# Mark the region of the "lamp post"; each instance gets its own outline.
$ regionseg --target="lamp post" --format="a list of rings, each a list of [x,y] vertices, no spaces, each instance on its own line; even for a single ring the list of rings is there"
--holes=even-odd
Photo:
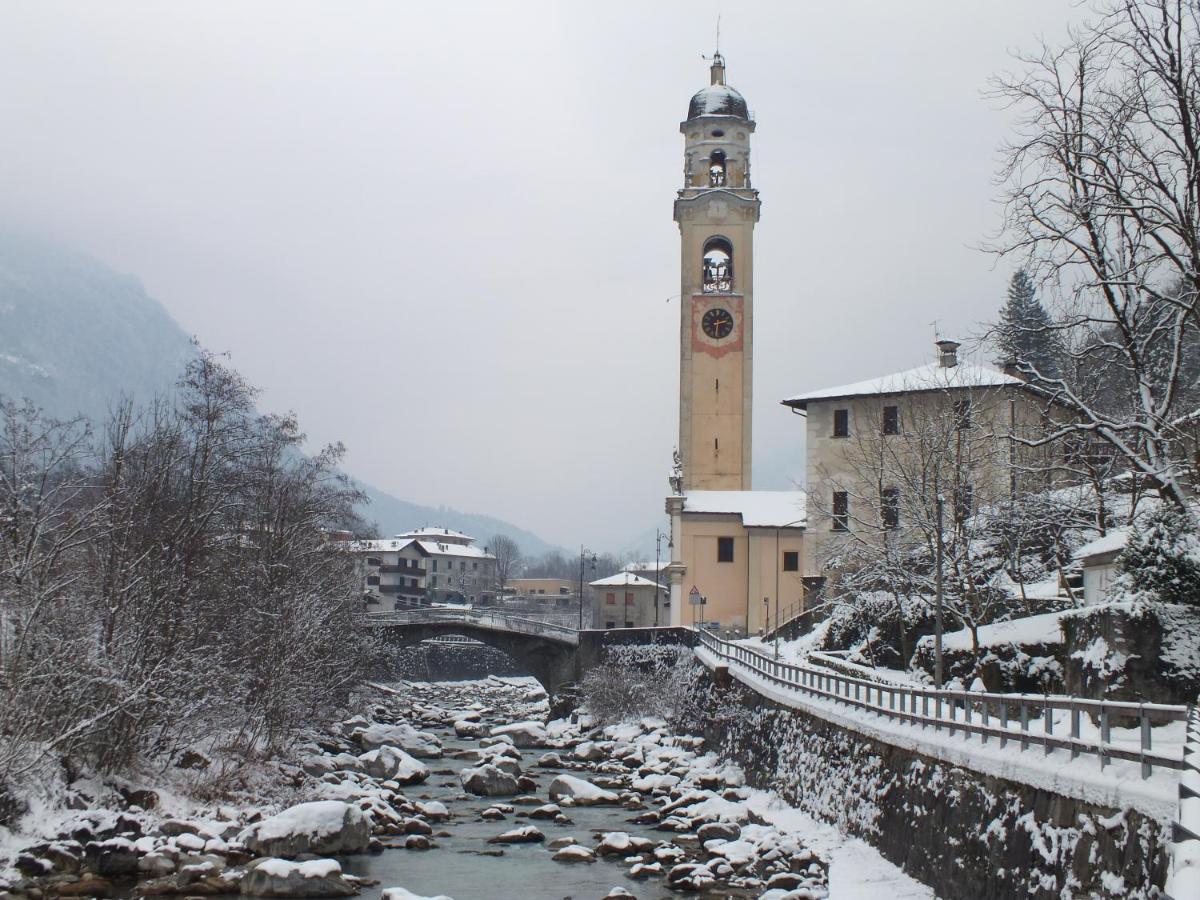
[[[584,580],[585,563],[590,553],[590,563],[593,574],[596,568],[596,554],[581,545],[580,551],[578,611],[579,615],[578,623],[578,630],[583,631],[583,618],[584,596],[583,590]]]
[[[654,623],[655,627],[659,627],[660,623],[660,616],[659,612],[660,604],[660,583],[661,571],[660,567],[661,553],[661,539],[664,535],[668,537],[668,549],[673,549],[673,541],[670,534],[664,534],[661,530],[656,527],[656,554],[654,603],[655,607],[654,618]]]
[[[941,689],[943,682],[943,563],[944,551],[943,522],[944,496],[939,492],[936,497],[936,558],[935,581],[935,687]]]
[[[780,570],[782,566],[782,560],[780,552],[780,531],[784,528],[790,527],[808,521],[805,519],[799,519],[776,527],[775,532],[776,541],[775,568],[775,593],[776,597],[775,610],[775,626],[773,634],[774,656],[777,660],[779,656],[780,594]],[[803,601],[803,581],[801,587],[801,598]],[[767,617],[769,619],[769,610]]]

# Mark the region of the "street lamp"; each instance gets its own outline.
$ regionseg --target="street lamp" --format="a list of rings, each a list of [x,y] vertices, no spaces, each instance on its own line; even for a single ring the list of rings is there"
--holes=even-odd
[[[660,567],[661,551],[661,539],[664,535],[668,537],[668,549],[673,549],[673,540],[670,534],[664,534],[661,530],[656,527],[656,550],[655,583],[654,601],[655,607],[655,616],[654,621],[655,627],[659,627],[660,621],[659,617],[660,597],[660,581],[661,571]]]
[[[585,563],[589,561],[587,558],[590,553],[590,563],[591,571],[595,574],[597,557],[595,553],[586,549],[582,544],[580,551],[579,584],[579,596],[578,600],[579,610],[579,619],[578,630],[583,631],[583,617],[584,595],[583,590]]]
[[[777,660],[779,656],[780,579],[779,575],[782,564],[782,560],[780,552],[780,530],[808,521],[804,519],[799,519],[776,527],[775,531],[776,541],[775,568],[775,593],[776,597],[775,610],[775,625],[773,637],[774,649],[774,656]],[[769,616],[769,610],[764,610],[764,631],[766,624],[766,620]],[[803,601],[803,581],[801,587],[801,598]]]

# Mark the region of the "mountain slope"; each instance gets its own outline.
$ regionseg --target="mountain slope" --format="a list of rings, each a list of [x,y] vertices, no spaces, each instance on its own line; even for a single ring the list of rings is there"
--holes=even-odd
[[[190,341],[161,305],[146,295],[137,279],[117,274],[90,258],[48,242],[0,231],[0,394],[28,398],[57,418],[81,414],[100,419],[120,393],[144,397],[171,386],[193,351]]]
[[[81,414],[96,420],[104,419],[112,402],[123,394],[141,400],[170,389],[195,350],[188,337],[157,300],[147,295],[138,279],[116,273],[97,261],[61,245],[0,229],[0,397],[28,398],[54,417],[66,418]],[[526,530],[493,517],[413,504],[366,485],[360,485],[373,502],[361,511],[366,519],[377,523],[386,536],[430,524],[466,531],[485,544],[496,532],[510,535],[528,555],[540,555],[551,547],[546,541]]]

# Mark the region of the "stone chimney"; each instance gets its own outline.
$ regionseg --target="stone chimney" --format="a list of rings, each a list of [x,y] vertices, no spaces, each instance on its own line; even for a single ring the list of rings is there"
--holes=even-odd
[[[939,354],[939,366],[945,368],[951,368],[956,367],[958,363],[957,352],[960,346],[959,342],[947,339],[943,339],[936,342]]]

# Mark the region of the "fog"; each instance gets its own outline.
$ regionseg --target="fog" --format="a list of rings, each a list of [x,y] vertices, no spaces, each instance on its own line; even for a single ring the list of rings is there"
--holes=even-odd
[[[718,10],[729,79],[755,111],[754,180],[764,203],[755,246],[755,487],[781,488],[803,473],[803,420],[777,404],[783,396],[917,365],[931,357],[934,335],[966,337],[997,312],[1012,266],[976,249],[1001,224],[994,176],[1012,115],[984,97],[989,75],[1014,66],[1009,51],[1059,36],[1082,13],[1071,0],[815,3],[289,3],[9,3],[0,7],[0,209],[12,224],[53,235],[142,280],[182,325],[262,387],[264,408],[296,411],[314,443],[344,441],[349,472],[405,499],[501,516],[560,544],[618,550],[661,520],[672,450],[677,440],[679,248],[671,201],[682,184],[682,120],[690,95],[706,84]]]

